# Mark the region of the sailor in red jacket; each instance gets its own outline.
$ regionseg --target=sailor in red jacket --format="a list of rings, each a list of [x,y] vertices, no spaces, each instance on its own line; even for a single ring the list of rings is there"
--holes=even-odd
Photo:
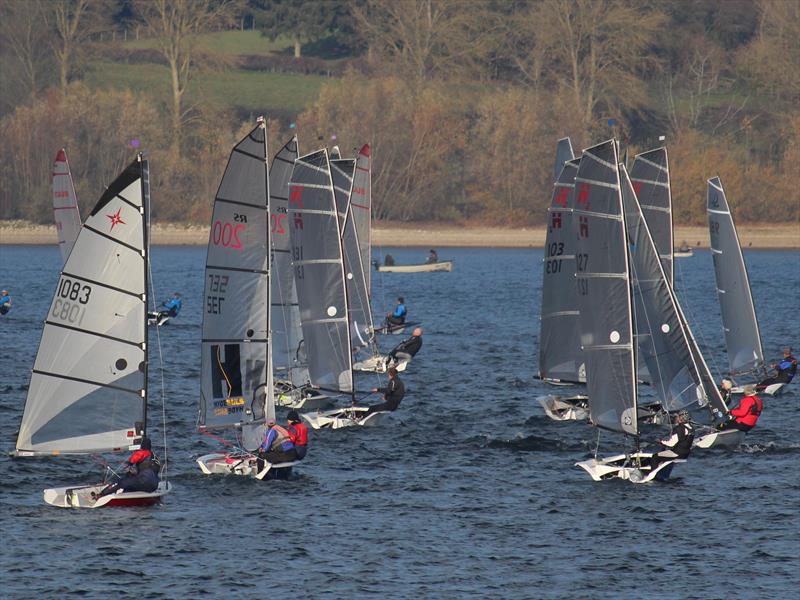
[[[142,437],[140,444],[140,449],[135,451],[126,462],[127,472],[117,483],[107,486],[96,497],[98,498],[109,494],[116,493],[119,489],[123,492],[131,492],[135,491],[152,492],[158,489],[160,464],[153,453],[150,438]]]
[[[736,429],[746,432],[750,431],[756,424],[763,409],[763,401],[756,394],[756,385],[748,385],[744,387],[744,396],[737,407],[730,411],[732,419],[720,425],[718,429]]]
[[[305,456],[307,451],[308,437],[308,427],[302,421],[297,411],[293,410],[288,413],[287,419],[288,425],[288,431],[290,439],[294,444],[298,459],[302,460]]]

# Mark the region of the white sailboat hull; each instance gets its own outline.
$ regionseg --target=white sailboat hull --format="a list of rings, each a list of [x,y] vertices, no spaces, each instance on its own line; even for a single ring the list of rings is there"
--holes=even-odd
[[[275,405],[281,407],[298,410],[312,411],[325,410],[331,408],[334,404],[333,400],[329,396],[322,394],[308,395],[303,393],[301,389],[296,389],[289,391],[275,392]]]
[[[389,266],[385,265],[379,265],[377,268],[378,272],[410,273],[429,272],[448,272],[452,271],[453,265],[453,261],[439,261],[441,262],[407,265],[393,265]]]
[[[583,420],[587,419],[589,415],[588,401],[588,397],[584,395],[579,395],[566,398],[554,395],[539,396],[537,399],[548,417],[556,421]]]
[[[337,429],[348,427],[368,427],[378,425],[391,412],[387,411],[375,412],[365,417],[360,416],[367,411],[367,407],[350,407],[348,408],[338,409],[325,412],[311,413],[304,413],[300,416],[314,429],[320,429],[324,428]]]
[[[211,453],[198,458],[197,462],[202,473],[206,475],[232,475],[250,477],[261,480],[266,479],[286,479],[291,475],[292,469],[299,461],[272,464],[267,462],[259,469],[257,456],[247,453]]]
[[[49,505],[62,508],[93,508],[135,506],[149,506],[159,503],[164,495],[172,491],[171,483],[162,481],[155,492],[125,492],[106,495],[96,500],[92,498],[91,493],[99,494],[109,484],[98,484],[86,486],[69,486],[47,489],[43,493],[43,499]]]
[[[668,479],[675,463],[687,462],[683,459],[672,459],[659,463],[655,469],[646,466],[638,467],[632,460],[636,458],[645,459],[651,458],[654,453],[639,453],[628,455],[622,454],[600,459],[593,458],[588,460],[575,463],[575,465],[583,469],[596,481],[618,478],[638,484],[648,483],[655,480],[664,481]]]
[[[776,383],[768,385],[763,389],[758,389],[757,392],[760,395],[767,395],[773,397],[781,394],[786,385],[785,383]],[[744,394],[744,386],[739,386],[731,388],[731,393],[735,395],[739,395]]]
[[[736,448],[742,444],[747,433],[734,429],[719,431],[711,431],[695,438],[693,443],[693,447],[706,449],[709,448]]]
[[[365,372],[384,373],[388,370],[388,366],[394,366],[399,373],[405,371],[409,361],[405,360],[402,360],[396,363],[392,361],[387,367],[387,362],[388,356],[384,356],[378,355],[357,363],[353,363],[353,369],[357,371]]]

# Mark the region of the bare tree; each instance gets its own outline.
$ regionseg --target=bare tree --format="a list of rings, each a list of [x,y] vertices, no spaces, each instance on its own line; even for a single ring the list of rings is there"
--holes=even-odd
[[[172,93],[172,129],[173,135],[172,152],[175,157],[180,155],[182,125],[186,114],[183,104],[183,97],[188,85],[195,63],[196,51],[193,36],[233,22],[237,0],[138,0],[136,4],[137,10],[157,40],[159,50],[167,61],[170,73]]]
[[[518,20],[520,35],[528,38],[529,56],[515,56],[515,62],[525,68],[529,79],[544,77],[567,90],[572,95],[575,113],[586,127],[592,122],[600,105],[608,109],[624,110],[641,106],[647,103],[647,90],[637,71],[654,63],[647,55],[647,47],[654,41],[656,32],[665,20],[664,15],[645,4],[634,3],[628,0],[610,0],[606,2],[591,0],[545,0],[533,4]],[[545,59],[550,66],[545,72],[542,67]]]
[[[53,50],[59,65],[59,77],[62,90],[66,90],[71,70],[80,51],[80,43],[88,38],[92,34],[103,28],[107,21],[106,17],[109,6],[108,0],[52,0],[45,5],[52,12],[56,35],[53,39]]]
[[[4,86],[13,89],[18,82],[30,98],[34,98],[42,86],[48,58],[47,31],[47,16],[45,10],[45,3],[40,0],[8,0],[0,4],[0,44],[16,59],[17,71],[3,73]],[[12,106],[18,102],[11,102]]]

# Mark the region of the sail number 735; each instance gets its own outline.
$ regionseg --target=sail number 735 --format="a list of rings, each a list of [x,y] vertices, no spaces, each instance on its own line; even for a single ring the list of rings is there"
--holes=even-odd
[[[221,314],[226,291],[229,279],[228,275],[209,274],[208,290],[211,293],[206,296],[206,312],[209,314]]]

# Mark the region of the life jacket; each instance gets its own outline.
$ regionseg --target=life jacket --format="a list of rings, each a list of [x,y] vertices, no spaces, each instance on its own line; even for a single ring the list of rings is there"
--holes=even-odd
[[[291,441],[297,446],[307,446],[308,442],[308,429],[306,425],[302,423],[298,423],[290,426],[288,432]]]
[[[671,448],[674,453],[677,454],[679,458],[685,458],[690,454],[694,437],[694,429],[692,425],[688,423],[682,423],[676,427],[676,433],[678,436],[678,440],[675,445]]]
[[[137,475],[145,474],[148,470],[157,476],[160,472],[161,468],[161,464],[159,460],[150,450],[140,449],[133,453],[127,462],[136,467]]]
[[[731,411],[738,423],[752,427],[755,425],[763,409],[763,401],[757,395],[744,397],[739,407],[735,411]],[[750,406],[745,408],[744,405],[746,400],[750,400]],[[743,411],[743,414],[735,414],[741,411]]]
[[[787,383],[791,382],[796,372],[797,368],[795,363],[797,359],[793,356],[790,356],[783,359],[777,366],[778,378],[781,379],[785,379]]]
[[[270,429],[276,431],[276,436],[271,445],[268,451],[283,450],[282,446],[286,441],[291,442],[291,437],[289,433],[286,429],[281,426],[276,424]]]

